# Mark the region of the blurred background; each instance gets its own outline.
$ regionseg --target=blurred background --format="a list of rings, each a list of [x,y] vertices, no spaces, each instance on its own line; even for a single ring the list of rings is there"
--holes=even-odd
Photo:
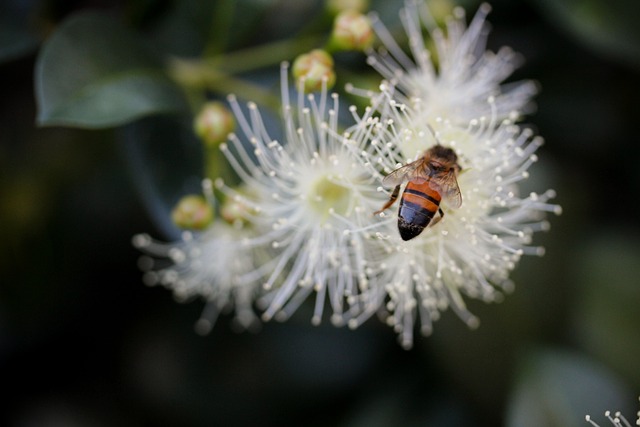
[[[193,333],[203,302],[176,304],[168,290],[143,286],[131,237],[142,231],[167,241],[176,233],[167,222],[169,209],[182,192],[196,188],[201,175],[202,155],[185,116],[163,115],[105,129],[35,126],[34,68],[42,45],[62,21],[83,9],[106,11],[165,53],[187,57],[199,54],[210,32],[219,30],[220,45],[229,52],[300,34],[320,34],[331,26],[322,1],[22,0],[0,0],[0,380],[5,397],[0,404],[0,426],[273,426],[296,425],[357,427],[380,426],[584,426],[586,413],[605,426],[604,410],[619,410],[634,420],[640,393],[640,201],[640,145],[638,140],[640,81],[640,11],[637,0],[500,0],[492,1],[490,49],[508,44],[527,59],[511,80],[536,79],[543,87],[536,99],[537,112],[526,119],[546,140],[532,174],[534,189],[556,188],[564,215],[550,218],[551,232],[536,235],[536,242],[547,247],[544,258],[524,258],[512,276],[517,289],[498,306],[468,301],[470,310],[481,318],[481,328],[472,332],[452,313],[446,312],[430,338],[418,337],[412,351],[401,350],[391,329],[373,319],[356,331],[311,325],[309,311],[301,310],[287,323],[266,323],[259,333],[233,333],[230,316],[222,316],[209,337]],[[360,54],[337,56],[338,89],[353,77],[372,75]],[[377,0],[370,5],[398,35],[402,34],[396,14],[403,2]],[[256,85],[277,90],[276,64],[241,76]],[[479,3],[468,0],[462,3],[471,17]]]

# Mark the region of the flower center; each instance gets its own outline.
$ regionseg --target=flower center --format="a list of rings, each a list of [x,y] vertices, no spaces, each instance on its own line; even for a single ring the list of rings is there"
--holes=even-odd
[[[310,202],[312,209],[316,211],[325,221],[328,217],[331,209],[336,213],[340,215],[346,215],[349,208],[351,196],[351,191],[346,187],[332,180],[328,177],[324,176],[314,183],[311,194],[311,198]]]

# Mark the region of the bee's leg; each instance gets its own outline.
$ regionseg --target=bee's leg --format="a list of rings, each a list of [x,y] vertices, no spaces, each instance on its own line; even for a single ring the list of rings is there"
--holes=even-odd
[[[429,226],[433,226],[437,224],[444,216],[444,213],[440,207],[438,210],[439,215],[438,217],[434,217]]]
[[[397,200],[399,193],[401,185],[397,185],[394,189],[389,199],[383,207],[379,210],[372,214],[377,215],[381,213],[393,205],[393,203]]]

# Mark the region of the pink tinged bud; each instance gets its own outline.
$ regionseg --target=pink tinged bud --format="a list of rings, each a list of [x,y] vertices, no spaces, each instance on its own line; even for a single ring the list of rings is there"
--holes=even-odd
[[[234,130],[235,124],[233,115],[221,102],[206,102],[194,120],[194,131],[198,137],[200,137],[207,146],[214,146],[226,140],[228,134]]]
[[[310,92],[321,91],[324,81],[327,89],[331,88],[335,83],[336,76],[333,68],[334,64],[332,57],[326,52],[322,50],[316,49],[306,54],[302,54],[295,59],[292,68],[292,73],[298,84],[303,80],[305,92]]]
[[[369,19],[364,15],[354,10],[347,10],[340,13],[334,20],[334,26],[332,34],[332,43],[337,49],[344,50],[364,50],[368,48],[372,45],[374,38],[374,33]]]
[[[183,229],[202,230],[208,227],[211,223],[213,219],[213,210],[211,206],[204,197],[197,195],[188,195],[181,198],[172,211],[171,216],[174,223],[179,227]]]

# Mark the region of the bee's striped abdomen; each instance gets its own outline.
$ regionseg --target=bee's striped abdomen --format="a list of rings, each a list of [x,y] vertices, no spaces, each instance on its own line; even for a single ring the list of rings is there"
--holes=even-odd
[[[398,223],[399,232],[403,240],[410,240],[418,235],[428,226],[438,209],[440,204],[441,198],[440,194],[429,186],[428,182],[419,183],[409,182],[403,192],[399,208]]]

